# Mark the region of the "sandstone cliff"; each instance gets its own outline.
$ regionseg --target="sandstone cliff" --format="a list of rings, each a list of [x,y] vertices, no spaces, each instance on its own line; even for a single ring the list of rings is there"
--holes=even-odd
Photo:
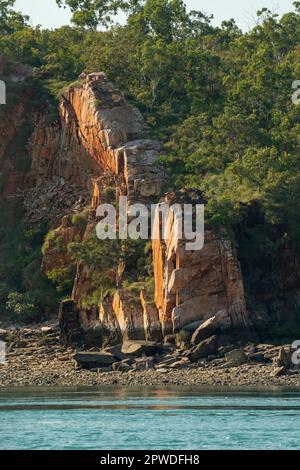
[[[158,239],[153,241],[153,252],[155,283],[155,298],[163,330],[165,334],[179,331],[188,324],[199,322],[199,325],[214,317],[222,312],[222,323],[227,330],[232,329],[241,330],[250,328],[251,324],[246,308],[243,283],[241,272],[234,248],[231,242],[223,236],[218,235],[211,230],[206,229],[203,250],[188,251],[186,247],[186,241],[171,237],[167,240]],[[188,196],[188,192],[179,194],[171,194],[167,195],[164,202],[192,203],[192,201]],[[168,222],[171,227],[174,223],[174,215],[171,211]],[[203,203],[200,196],[198,203]],[[171,229],[171,234],[175,233]]]
[[[166,179],[154,163],[160,151],[160,143],[149,139],[143,119],[138,110],[127,104],[122,94],[114,90],[103,74],[91,74],[86,77],[81,75],[81,81],[64,92],[60,106],[61,125],[55,124],[49,129],[37,128],[31,143],[33,159],[32,172],[35,176],[37,186],[50,177],[60,177],[72,184],[92,189],[92,207],[96,208],[103,198],[107,186],[112,187],[116,200],[120,194],[127,195],[129,204],[136,202],[156,202]],[[233,247],[226,238],[218,236],[211,231],[206,231],[204,250],[193,252],[186,251],[184,241],[170,240],[167,245],[161,240],[153,240],[153,254],[155,285],[155,301],[143,290],[139,297],[124,289],[117,289],[114,295],[93,310],[92,319],[89,311],[80,305],[81,298],[91,293],[91,273],[85,265],[78,266],[73,293],[78,313],[78,326],[89,338],[91,329],[100,331],[103,339],[103,327],[109,337],[111,329],[124,339],[160,340],[163,335],[179,332],[184,326],[194,323],[198,326],[223,312],[221,329],[250,329],[250,324],[245,305],[242,277]],[[95,214],[90,221],[85,237],[95,228],[96,220]],[[61,317],[66,318],[63,310]],[[170,200],[170,194],[165,200]]]
[[[35,189],[32,194],[27,195],[26,206],[30,206],[32,201],[35,208],[33,216],[36,220],[36,215],[46,205],[49,209],[48,214],[53,220],[53,224],[57,223],[66,211],[78,212],[78,205],[85,206],[97,179],[104,172],[109,172],[124,178],[124,192],[130,201],[146,201],[159,195],[163,181],[162,176],[154,164],[160,150],[159,142],[150,140],[142,117],[138,110],[127,103],[120,92],[115,91],[111,83],[106,80],[104,74],[100,73],[81,77],[81,80],[63,92],[59,108],[60,119],[46,128],[44,116],[37,116],[35,129],[32,135],[29,146],[32,161],[31,184]],[[61,190],[60,213],[56,206],[58,185],[63,186]],[[97,207],[98,202],[94,193],[93,205]],[[51,192],[51,181],[56,190]],[[42,212],[41,217],[47,216]]]
[[[97,221],[95,210],[100,203],[105,201],[107,189],[111,190],[113,201],[117,203],[120,195],[127,195],[129,206],[135,202],[156,203],[164,192],[166,183],[165,175],[155,163],[161,151],[160,143],[150,138],[149,132],[139,111],[127,103],[123,95],[115,89],[102,72],[88,75],[81,75],[79,81],[62,92],[59,108],[59,119],[48,125],[46,117],[39,112],[33,116],[34,128],[28,147],[32,163],[30,173],[26,179],[27,188],[24,197],[26,212],[25,219],[33,223],[47,218],[54,229],[42,266],[43,273],[66,267],[70,262],[67,245],[76,239],[85,240],[95,228]],[[81,299],[92,291],[91,272],[83,263],[77,266],[72,299],[62,304],[60,315],[62,338],[66,343],[79,342],[86,345],[105,345],[133,339],[162,341],[163,336],[177,333],[191,323],[197,328],[208,321],[213,334],[238,330],[249,331],[251,324],[246,310],[242,277],[233,246],[226,237],[207,229],[204,247],[201,251],[187,252],[184,240],[170,239],[167,243],[160,239],[153,241],[153,258],[155,285],[155,291],[153,295],[142,286],[138,293],[119,285],[98,305],[87,308],[82,305]],[[74,229],[64,217],[77,213],[90,207],[87,228],[83,231]],[[14,133],[12,126],[4,125],[0,157]],[[165,200],[182,204],[181,194],[168,193]],[[23,110],[18,108],[13,111],[14,126],[18,123]],[[60,251],[53,250],[59,241]]]

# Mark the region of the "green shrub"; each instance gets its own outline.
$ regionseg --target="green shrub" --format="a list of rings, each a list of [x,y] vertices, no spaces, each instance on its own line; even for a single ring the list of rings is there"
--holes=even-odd
[[[86,229],[88,218],[88,210],[85,210],[80,213],[74,214],[72,218],[72,225],[73,225],[81,231],[83,231]]]
[[[116,199],[116,191],[114,188],[110,187],[105,187],[101,192],[101,196],[102,200],[108,203],[114,203]]]
[[[55,286],[57,291],[61,294],[67,295],[71,293],[74,282],[76,271],[76,267],[73,265],[71,265],[66,268],[60,268],[49,271],[47,274],[48,279],[53,282]]]
[[[8,295],[8,299],[6,303],[7,310],[18,320],[27,323],[34,322],[40,320],[40,311],[33,294],[29,293],[24,293],[12,292]]]
[[[52,230],[46,235],[44,243],[42,247],[42,253],[44,256],[49,249],[50,249],[55,252],[60,253],[64,250],[64,244],[62,243],[62,239],[57,230]]]

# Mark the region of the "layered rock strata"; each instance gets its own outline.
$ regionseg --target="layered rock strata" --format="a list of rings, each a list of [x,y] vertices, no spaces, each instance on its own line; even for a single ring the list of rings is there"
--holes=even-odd
[[[187,240],[174,238],[174,230],[170,230],[171,236],[166,240],[160,238],[153,241],[153,254],[155,285],[155,301],[159,312],[160,320],[164,334],[180,331],[186,325],[198,322],[198,326],[218,315],[220,320],[215,330],[221,329],[228,330],[232,329],[241,330],[250,328],[250,320],[246,309],[243,282],[240,268],[233,245],[228,239],[209,230],[205,230],[204,246],[201,250],[189,251],[186,246]],[[187,192],[168,194],[163,202],[170,205],[176,202],[180,204],[195,202],[195,199],[191,200]],[[170,210],[168,223],[171,228],[174,224],[174,213]],[[198,203],[203,203],[200,197]]]
[[[66,246],[77,237],[85,239],[95,227],[97,221],[95,211],[98,205],[105,200],[108,189],[112,190],[114,202],[118,202],[119,195],[127,196],[129,206],[136,202],[145,204],[156,203],[163,191],[166,180],[156,161],[161,151],[160,143],[150,138],[142,116],[136,108],[128,104],[123,95],[115,89],[102,72],[81,76],[79,81],[63,91],[59,108],[59,117],[48,126],[46,117],[35,115],[35,128],[28,146],[33,165],[27,182],[31,189],[27,193],[25,199],[28,220],[37,221],[48,216],[53,227],[57,226],[62,216],[78,212],[92,201],[86,233],[77,233],[65,220],[56,233],[65,248],[64,255],[59,257],[51,249],[43,261],[43,271],[64,267],[69,261]],[[62,338],[65,343],[81,342],[86,345],[99,344],[110,344],[128,340],[161,341],[163,336],[176,333],[188,325],[195,324],[195,330],[205,324],[198,336],[204,339],[208,331],[213,334],[234,329],[249,330],[250,322],[246,310],[241,272],[232,243],[225,237],[207,229],[203,250],[193,252],[186,250],[186,241],[172,238],[166,242],[161,238],[153,241],[153,254],[155,285],[154,299],[145,289],[136,296],[132,292],[117,285],[115,293],[105,298],[102,304],[89,309],[81,307],[81,298],[91,292],[91,271],[85,266],[79,264],[73,291],[73,299],[62,305],[60,315]],[[182,194],[168,193],[164,202],[183,204]],[[193,203],[198,202],[196,197],[191,199]],[[172,227],[172,219],[167,222]]]

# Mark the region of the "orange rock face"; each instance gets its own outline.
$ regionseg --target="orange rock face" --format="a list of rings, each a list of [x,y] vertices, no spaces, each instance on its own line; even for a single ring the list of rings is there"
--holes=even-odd
[[[65,111],[62,120],[62,126],[58,123],[53,123],[50,127],[46,127],[42,119],[38,121],[34,132],[32,135],[29,148],[32,161],[32,166],[31,173],[34,185],[41,186],[46,181],[56,177],[62,178],[70,184],[74,184],[80,188],[91,189],[91,178],[100,173],[98,166],[83,147],[77,136],[78,128],[76,117],[70,112]]]
[[[168,240],[158,239],[153,241],[153,253],[155,284],[155,298],[164,334],[177,332],[186,325],[196,322],[206,321],[221,311],[225,311],[224,320],[227,328],[248,329],[250,325],[245,303],[243,283],[240,267],[236,257],[234,249],[230,241],[215,234],[208,229],[205,233],[204,247],[198,251],[188,251],[184,240],[178,240],[171,236]]]
[[[113,188],[113,198],[116,203],[120,195],[127,195],[129,205],[136,202],[148,204],[157,202],[166,180],[156,161],[161,151],[160,143],[151,139],[140,112],[126,102],[122,94],[116,91],[101,72],[81,77],[80,81],[63,93],[59,107],[59,117],[50,125],[46,125],[45,117],[36,115],[35,128],[30,140],[29,151],[33,165],[27,182],[32,187],[25,199],[26,214],[34,221],[42,220],[47,214],[54,225],[61,216],[78,212],[90,202],[95,210],[109,188]],[[198,251],[188,251],[184,240],[171,239],[164,241],[161,237],[153,241],[153,252],[155,287],[154,299],[144,292],[135,298],[130,290],[118,289],[113,297],[106,298],[102,304],[90,310],[83,310],[80,304],[81,297],[92,294],[91,272],[86,266],[78,266],[73,292],[73,298],[79,310],[77,317],[83,331],[99,330],[107,338],[154,340],[160,341],[164,335],[180,331],[182,327],[194,322],[210,326],[217,324],[222,328],[245,329],[251,327],[246,309],[241,271],[231,241],[206,229],[204,248]],[[43,260],[43,272],[68,266],[71,261],[66,248],[70,242],[85,237],[95,226],[95,216],[84,234],[64,222],[56,231]],[[0,122],[0,162],[8,145],[21,121],[24,109],[20,104]],[[174,194],[168,194],[165,199],[168,204],[174,199]],[[54,249],[58,241],[61,245],[61,253]],[[52,218],[51,211],[54,207],[56,211]],[[174,222],[170,218],[169,226]]]
[[[60,107],[61,125],[55,124],[50,128],[38,127],[32,139],[33,171],[37,184],[42,183],[47,174],[61,177],[80,186],[92,187],[92,205],[94,210],[101,201],[105,183],[100,175],[114,175],[114,189],[116,198],[120,195],[127,195],[130,204],[137,202],[155,202],[165,181],[164,176],[155,163],[160,151],[160,143],[144,137],[145,124],[138,110],[127,104],[122,95],[114,90],[103,74],[91,74],[84,78],[83,82],[64,92]],[[160,238],[153,241],[153,252],[155,287],[155,302],[142,291],[140,298],[135,299],[130,291],[119,288],[113,298],[97,308],[97,321],[118,331],[123,339],[161,339],[162,335],[177,332],[183,327],[193,322],[215,324],[212,320],[215,316],[222,319],[224,328],[248,329],[250,324],[245,304],[243,284],[240,268],[230,241],[206,230],[204,248],[198,251],[187,251],[185,241],[171,238],[166,242]],[[80,304],[80,299],[92,293],[91,273],[86,266],[78,266],[72,298]],[[170,204],[174,196],[170,193],[165,200]],[[174,221],[168,220],[170,227]]]
[[[113,308],[122,336],[123,340],[144,340],[145,338],[144,319],[142,306],[139,299],[135,299],[131,293],[123,289],[116,292],[113,301]]]
[[[143,309],[144,323],[145,336],[147,341],[162,341],[162,330],[157,307],[156,306],[152,297],[143,290],[140,295],[140,298]]]
[[[115,91],[112,85],[102,73],[89,75],[76,85],[71,87],[63,93],[59,108],[60,118],[49,126],[45,126],[45,118],[41,116],[37,117],[35,129],[30,140],[29,148],[32,164],[30,179],[32,186],[43,188],[46,182],[61,180],[84,198],[94,190],[93,206],[96,207],[98,200],[95,182],[102,175],[106,173],[113,174],[120,179],[119,190],[120,194],[128,196],[129,204],[135,202],[150,202],[159,196],[164,180],[161,170],[153,164],[160,152],[160,146],[158,142],[148,139],[144,121],[139,111],[125,101],[121,93]],[[55,204],[55,196],[49,198],[41,192],[42,202],[38,204],[39,194],[33,193],[33,204],[44,206]],[[67,212],[76,201],[71,204],[66,200],[61,206],[61,217]],[[30,199],[26,205],[31,205]]]

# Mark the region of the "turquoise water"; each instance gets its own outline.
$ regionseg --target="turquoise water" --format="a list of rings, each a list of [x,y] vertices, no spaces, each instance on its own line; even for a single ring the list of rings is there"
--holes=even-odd
[[[75,450],[157,449],[172,450],[178,449],[191,450],[220,449],[300,449],[300,392],[276,391],[270,393],[242,391],[215,391],[191,389],[139,389],[133,390],[117,387],[113,389],[91,390],[8,390],[0,392],[0,449],[52,449]]]

